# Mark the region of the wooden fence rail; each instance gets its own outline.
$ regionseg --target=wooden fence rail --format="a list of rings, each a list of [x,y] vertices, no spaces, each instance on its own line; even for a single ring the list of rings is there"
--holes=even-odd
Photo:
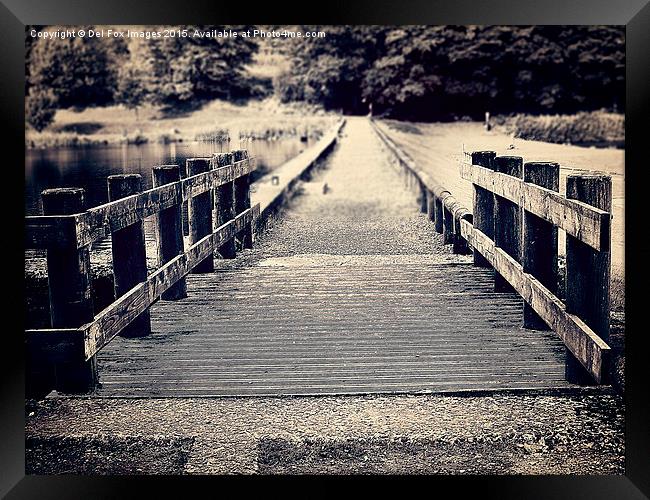
[[[499,156],[493,151],[466,152],[460,166],[460,176],[474,185],[473,211],[467,210],[429,174],[419,169],[375,123],[371,122],[378,135],[395,157],[407,182],[418,193],[421,209],[434,222],[436,231],[443,234],[445,243],[451,243],[453,253],[473,253],[475,266],[494,268],[495,274],[495,292],[515,291],[524,299],[523,324],[524,328],[551,329],[559,335],[567,348],[565,373],[568,381],[579,384],[608,383],[609,335],[609,302],[611,203],[611,178],[597,175],[567,176],[566,196],[559,193],[559,164],[547,162],[524,162],[522,157]],[[558,299],[558,229],[566,231],[566,301]]]
[[[96,354],[117,335],[128,337],[144,336],[150,333],[149,307],[158,300],[177,300],[186,297],[185,277],[189,272],[202,273],[214,271],[212,258],[215,251],[223,252],[223,258],[234,258],[238,239],[240,248],[251,248],[253,241],[254,228],[260,212],[259,203],[251,207],[249,174],[254,168],[254,161],[244,149],[207,158],[187,159],[188,177],[181,179],[179,165],[166,165],[153,167],[153,189],[141,191],[141,178],[139,174],[110,176],[108,180],[109,203],[85,210],[83,188],[50,189],[42,193],[44,216],[26,217],[25,248],[46,249],[50,306],[51,329],[26,330],[25,340],[28,370],[28,393],[42,393],[52,388],[69,393],[89,392],[97,383]],[[91,289],[90,258],[90,243],[111,235],[116,300],[102,311],[94,311]],[[147,276],[143,220],[151,216],[156,216],[155,239],[159,267]],[[189,245],[185,248],[180,206],[186,201],[188,205]]]

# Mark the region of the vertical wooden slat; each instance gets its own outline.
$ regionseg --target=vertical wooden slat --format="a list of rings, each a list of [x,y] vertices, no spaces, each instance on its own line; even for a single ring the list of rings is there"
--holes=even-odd
[[[519,206],[511,201],[495,195],[494,200],[494,239],[496,246],[501,248],[518,262],[521,262],[521,216]],[[517,178],[523,178],[523,158],[515,156],[499,156],[494,159],[495,171]],[[515,292],[514,288],[497,272],[495,272],[495,292]]]
[[[217,228],[235,217],[234,194],[234,182],[230,182],[216,188],[215,196],[216,212],[215,211],[216,224]],[[234,238],[225,243],[217,249],[220,255],[226,259],[231,259],[236,257],[236,252],[235,241]],[[217,168],[233,164],[233,153],[221,153],[214,156],[213,162]]]
[[[482,232],[492,239],[494,238],[494,197],[493,193],[477,185],[473,185],[473,213],[474,227]],[[471,154],[472,164],[477,165],[494,170],[494,159],[497,154],[493,151],[478,151]],[[475,251],[474,254],[474,265],[478,267],[482,267],[491,268],[490,264],[480,253]]]
[[[557,263],[558,251],[558,230],[552,223],[548,222],[529,212],[523,210],[523,224],[522,263],[524,272],[531,274],[553,293],[557,295],[558,267]],[[528,162],[523,165],[524,181],[559,193],[559,164],[548,162]],[[543,330],[550,328],[526,302],[524,306],[523,324],[524,328]]]
[[[144,228],[144,221],[140,221],[112,233],[112,254],[114,281],[115,297],[119,298],[139,283],[145,281],[147,276],[146,254]],[[142,177],[138,174],[110,175],[107,180],[109,201],[114,201],[138,193],[142,191]],[[150,311],[145,311],[136,318],[126,327],[119,334],[124,337],[139,337],[149,335],[151,331]]]
[[[162,211],[156,216],[156,242],[159,265],[163,265],[184,252],[183,232],[181,210],[181,202]],[[153,167],[153,186],[156,187],[171,183],[180,181],[180,170],[178,165],[165,165]],[[187,297],[186,279],[182,278],[168,290],[162,294],[161,298],[165,300],[177,300]]]
[[[610,302],[609,292],[611,255],[609,250],[597,251],[567,233],[566,239],[567,275],[566,304],[567,312],[578,315],[604,342],[609,342]],[[575,176],[567,176],[566,187],[566,195],[568,199],[576,199],[611,213],[612,195],[610,176],[593,175]],[[594,383],[589,374],[573,355],[567,351],[566,366],[567,381],[578,384]],[[608,370],[605,366],[602,372],[607,376]],[[609,241],[609,234],[604,241]]]
[[[212,232],[212,220],[211,191],[208,191],[192,197],[188,201],[188,221],[189,243],[192,245],[200,240],[204,237]],[[186,168],[189,177],[195,175],[210,171],[209,158],[192,158],[186,160]],[[191,272],[196,274],[214,272],[214,263],[212,255],[193,268]]]
[[[75,243],[65,248],[52,248],[47,250],[47,261],[51,322],[53,328],[71,328],[78,327],[93,320],[94,315],[91,284],[90,263],[90,245],[77,249]],[[54,366],[55,378],[54,384],[57,391],[68,393],[84,393],[94,389],[97,382],[97,374],[96,357],[86,361],[82,358],[71,362],[59,363]],[[43,210],[45,215],[68,215],[84,212],[84,190],[80,188],[45,189],[42,194]],[[72,234],[68,241],[74,241],[75,238]]]

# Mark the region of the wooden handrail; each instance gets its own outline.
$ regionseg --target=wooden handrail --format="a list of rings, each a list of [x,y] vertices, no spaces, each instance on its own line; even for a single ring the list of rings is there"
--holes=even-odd
[[[596,250],[605,250],[609,249],[610,213],[577,200],[570,200],[556,192],[524,181],[518,178],[480,166],[461,162],[461,177],[501,197],[516,203],[528,211],[560,228]]]
[[[68,247],[74,238],[76,248],[81,248],[91,243],[106,237],[116,231],[214,188],[227,184],[250,173],[254,168],[254,158],[248,158],[230,165],[213,169],[208,172],[188,177],[177,182],[150,189],[134,195],[91,208],[78,214],[53,216],[30,216],[25,218],[25,248],[43,249],[55,247]]]

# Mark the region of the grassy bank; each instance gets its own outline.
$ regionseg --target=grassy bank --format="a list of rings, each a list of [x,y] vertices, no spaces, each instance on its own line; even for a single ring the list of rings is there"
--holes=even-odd
[[[608,147],[623,148],[625,143],[625,119],[623,114],[597,111],[593,112],[583,112],[571,115],[550,115],[534,116],[528,115],[498,116],[494,118],[495,124],[507,133],[512,134],[517,138],[563,144],[571,144],[581,146]]]
[[[239,139],[263,139],[276,140],[284,137],[301,136],[317,138],[336,121],[336,115],[303,105],[283,105],[273,98],[260,101],[250,101],[245,106],[218,100],[213,101],[195,110],[170,115],[153,106],[142,107],[137,113],[120,106],[90,108],[80,112],[69,110],[59,110],[56,114],[54,123],[44,131],[38,132],[30,128],[26,129],[26,148],[40,148],[85,145],[128,144],[185,142],[198,140],[225,141],[230,137],[233,145]]]

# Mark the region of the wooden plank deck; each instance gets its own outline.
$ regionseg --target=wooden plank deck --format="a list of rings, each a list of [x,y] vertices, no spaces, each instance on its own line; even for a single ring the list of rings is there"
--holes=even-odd
[[[447,263],[419,257],[388,264],[387,255],[356,258],[351,266],[329,261],[319,265],[297,263],[295,257],[262,261],[246,269],[229,265],[214,274],[189,276],[187,300],[157,303],[151,310],[153,335],[139,339],[118,338],[99,354],[101,396],[204,396],[324,394],[395,392],[436,392],[517,388],[564,387],[564,346],[554,333],[521,329],[522,300],[514,294],[494,294],[490,272],[467,264]]]
[[[521,329],[523,300],[515,294],[493,292],[492,272],[471,266],[471,257],[453,256],[415,201],[389,163],[366,119],[350,119],[326,169],[305,185],[283,219],[249,251],[234,261],[217,261],[216,273],[187,276],[188,298],[173,302],[160,301],[151,308],[152,336],[136,339],[117,338],[98,354],[100,384],[98,397],[163,397],[433,392],[568,387],[564,379],[564,346],[555,333]]]

